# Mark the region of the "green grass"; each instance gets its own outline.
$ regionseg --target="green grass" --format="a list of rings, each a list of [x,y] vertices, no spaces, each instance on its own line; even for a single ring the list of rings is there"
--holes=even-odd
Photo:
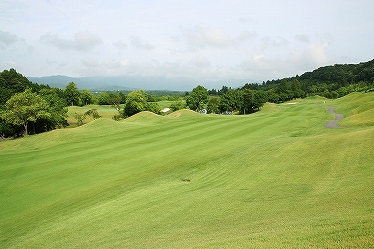
[[[345,120],[342,120],[341,125],[354,126],[374,126],[374,95],[374,91],[369,93],[353,93],[349,95],[344,98],[333,101],[332,104],[336,105],[338,106],[337,111],[343,114],[347,117]]]
[[[365,103],[374,99],[371,92],[353,101],[354,95],[332,101],[321,98],[298,99],[296,104],[267,104],[260,112],[245,116],[202,115],[184,109],[163,117],[145,111],[121,122],[103,118],[77,128],[60,130],[0,143],[0,243],[2,248],[372,248],[374,244],[374,186],[373,169],[374,127],[360,122],[343,129],[328,129],[322,124],[333,117],[327,113],[327,105],[333,105],[349,119],[356,116],[348,110],[366,104],[362,113],[372,110],[373,106]]]
[[[96,109],[100,116],[104,118],[112,119],[114,115],[118,115],[118,111],[112,106],[108,105],[87,105],[82,107],[76,106],[72,106],[68,107],[68,115],[67,120],[70,125],[70,127],[74,128],[78,125],[76,125],[77,121],[74,117],[74,113],[83,114],[86,112],[91,109]],[[159,106],[163,109],[165,108],[169,108],[171,104],[174,101],[158,101]],[[93,121],[94,120],[92,117],[88,116],[84,119],[84,123],[86,124]],[[122,104],[121,109],[123,109],[123,105]]]
[[[76,106],[70,106],[68,109],[68,117],[67,119],[69,124],[75,127],[76,122],[77,122],[74,117],[74,113],[83,114],[86,112],[91,109],[96,109],[101,117],[111,119],[114,115],[118,114],[118,112],[113,106],[107,105],[87,105],[82,107]],[[84,123],[88,123],[94,120],[91,116],[87,116],[84,121]]]
[[[159,101],[157,102],[161,108],[162,109],[166,108],[170,108],[170,105],[175,101],[164,100],[163,101]]]

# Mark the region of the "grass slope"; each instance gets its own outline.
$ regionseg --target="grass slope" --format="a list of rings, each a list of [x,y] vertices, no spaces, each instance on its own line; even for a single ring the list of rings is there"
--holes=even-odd
[[[333,101],[317,98],[298,100],[296,104],[267,104],[260,112],[245,116],[201,115],[184,109],[163,117],[144,112],[121,122],[105,119],[99,119],[77,128],[60,130],[0,143],[0,242],[3,248],[229,248],[371,248],[374,244],[374,186],[373,169],[374,127],[359,124],[343,129],[329,129],[322,126],[325,121],[332,118],[327,112],[327,105],[334,105],[350,119],[349,111],[356,103],[349,104],[353,95]],[[374,100],[374,94],[366,94],[365,102]],[[369,112],[374,106],[367,105]]]
[[[101,117],[111,119],[114,115],[118,114],[117,110],[112,106],[108,105],[87,105],[82,107],[76,106],[70,106],[68,109],[68,115],[67,119],[68,123],[74,126],[77,122],[74,116],[75,113],[82,114],[82,115],[86,112],[92,109],[96,109]],[[91,116],[86,116],[84,123],[86,123],[90,122],[94,120]]]
[[[353,126],[374,126],[374,96],[373,98],[374,92],[368,93],[353,93],[349,95],[344,98],[338,99],[331,103],[338,106],[337,111],[344,114],[347,118],[341,122],[342,125]]]

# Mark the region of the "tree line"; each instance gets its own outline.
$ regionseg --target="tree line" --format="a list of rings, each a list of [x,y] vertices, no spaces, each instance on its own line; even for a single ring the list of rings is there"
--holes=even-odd
[[[258,89],[262,89],[268,91],[276,89],[281,85],[283,85],[283,89],[278,89],[278,96],[275,95],[274,102],[278,99],[279,102],[294,98],[292,91],[298,84],[301,90],[299,93],[300,97],[317,95],[332,99],[344,96],[352,92],[356,92],[371,91],[374,87],[374,60],[357,64],[337,64],[329,66],[321,67],[311,72],[307,72],[299,76],[297,75],[293,77],[263,82],[261,85],[257,84],[247,85],[250,87]]]
[[[32,82],[14,69],[9,69],[0,73],[0,138],[26,136],[68,126],[67,115],[69,106],[82,106],[94,104],[101,105],[112,105],[119,113],[112,118],[116,120],[128,117],[142,111],[147,110],[156,113],[161,113],[161,108],[156,102],[162,100],[178,100],[184,93],[170,92],[170,95],[161,95],[150,94],[142,90],[138,90],[130,92],[97,92],[93,93],[87,89],[79,90],[77,86],[74,82],[70,82],[64,89],[57,88],[53,88],[47,85],[41,85]],[[83,114],[75,113],[74,118],[77,120],[77,124],[83,124],[84,117],[89,116],[96,118],[100,117],[96,110],[92,109]],[[166,94],[165,90],[159,93]]]
[[[210,113],[229,113],[248,114],[259,110],[265,102],[279,103],[298,98],[317,95],[332,99],[344,96],[352,92],[374,91],[374,60],[366,62],[357,64],[338,64],[331,66],[321,67],[311,72],[307,72],[299,76],[292,77],[262,82],[262,84],[256,83],[246,83],[244,86],[234,89],[224,86],[219,90],[213,89],[207,90],[201,86],[196,87],[187,98],[187,105],[194,110],[200,110],[204,108]]]
[[[152,93],[141,90],[129,92],[91,92],[87,89],[79,90],[75,83],[71,82],[63,89],[56,88],[31,82],[21,74],[17,73],[15,69],[5,70],[0,73],[0,136],[4,138],[40,133],[68,125],[66,120],[68,106],[81,106],[93,104],[104,105],[112,105],[119,113],[112,118],[117,120],[131,116],[142,111],[149,111],[160,114],[161,109],[157,102],[161,100],[173,100],[169,108],[173,111],[185,108],[206,113],[227,114],[249,114],[257,111],[267,102],[279,103],[297,98],[302,98],[314,95],[318,95],[330,98],[341,97],[355,91],[372,91],[374,87],[374,60],[358,64],[339,64],[319,68],[311,72],[307,72],[299,76],[257,83],[247,84],[235,89],[225,86],[219,90],[213,89],[209,90],[199,84],[190,92],[162,92],[162,95],[154,91]],[[100,115],[95,110],[91,110],[83,115],[90,115],[97,119]],[[77,115],[76,120],[81,120],[85,117]]]
[[[0,73],[0,135],[2,138],[19,136],[38,133],[51,130],[60,127],[64,127],[68,125],[66,119],[67,115],[66,102],[63,96],[63,90],[31,82],[21,74],[17,73],[13,68]]]
[[[221,95],[216,94],[212,96],[212,91],[207,90],[205,87],[199,85],[193,89],[191,93],[186,97],[186,104],[189,109],[194,110],[198,112],[204,110],[204,113],[225,114],[249,114],[258,111],[269,99],[267,92],[260,90],[252,90],[247,88],[239,89],[235,89],[223,87],[223,90]]]

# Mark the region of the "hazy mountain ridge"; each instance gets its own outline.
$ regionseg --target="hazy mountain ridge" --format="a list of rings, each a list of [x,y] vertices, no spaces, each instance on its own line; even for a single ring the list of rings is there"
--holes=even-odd
[[[172,78],[168,77],[112,76],[82,77],[72,77],[57,75],[56,76],[34,77],[26,77],[31,81],[35,83],[47,85],[54,87],[65,88],[68,83],[72,82],[76,83],[79,89],[87,89],[93,91],[133,90],[139,89],[148,90],[191,91],[196,85],[201,85],[208,89],[219,89],[223,86],[227,86],[233,88],[237,88],[247,84],[255,84],[255,81],[248,79],[230,79],[213,81],[205,79],[198,79],[177,77]],[[338,64],[320,67],[312,71],[303,73],[299,76],[292,76],[288,78],[268,80],[264,85],[265,89],[267,84],[271,89],[275,85],[280,84],[281,80],[299,80],[304,87],[309,87],[314,84],[319,87],[324,84],[330,85],[330,91],[336,90],[341,87],[361,82],[372,83],[374,80],[374,60],[363,62],[356,64]],[[257,84],[261,85],[258,81]]]
[[[53,76],[35,77],[26,77],[31,81],[35,83],[47,85],[64,89],[68,83],[72,82],[76,83],[79,89],[83,89],[85,88],[92,91],[115,90],[134,90],[136,89],[153,90],[188,91],[192,90],[192,88],[199,84],[209,88],[219,88],[223,85],[228,85],[232,87],[240,86],[247,82],[244,80],[239,80],[235,79],[224,81],[220,81],[196,80],[184,78],[153,77],[140,77],[118,76],[109,76],[87,77],[73,77],[58,75]]]

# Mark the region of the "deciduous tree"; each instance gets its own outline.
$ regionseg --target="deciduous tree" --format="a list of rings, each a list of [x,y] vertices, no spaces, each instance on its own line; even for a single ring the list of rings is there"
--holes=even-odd
[[[185,108],[186,104],[182,99],[178,99],[178,100],[173,101],[170,106],[170,109],[173,111],[175,111]]]
[[[21,93],[17,93],[8,100],[5,105],[5,110],[1,114],[1,118],[7,122],[16,125],[23,125],[24,129],[24,135],[27,136],[28,134],[28,124],[30,121],[34,122],[38,120],[38,119],[47,118],[52,115],[48,112],[49,106],[46,100],[45,100],[40,96],[35,93],[31,92],[30,88],[25,90],[25,91]]]
[[[133,115],[139,112],[146,110],[147,102],[146,94],[144,90],[138,90],[131,92],[127,95],[124,110],[124,117],[128,117]]]
[[[94,95],[87,89],[83,89],[80,93],[80,97],[82,101],[82,105],[88,105],[93,103]]]
[[[66,102],[70,105],[80,105],[81,100],[80,97],[80,93],[78,89],[76,84],[74,82],[70,82],[66,87],[64,91],[65,99],[66,97]]]
[[[186,102],[189,108],[192,110],[198,111],[202,109],[204,103],[205,104],[206,104],[208,100],[208,90],[204,87],[199,85],[193,89],[191,93],[192,94],[189,94],[186,100]]]
[[[37,123],[37,133],[42,132],[48,131],[56,128],[57,127],[64,127],[68,125],[67,120],[66,121],[68,111],[66,105],[65,99],[59,96],[61,90],[56,88],[50,89],[44,89],[40,90],[39,95],[45,100],[46,100],[49,106],[48,111],[50,113],[50,117],[41,119]]]
[[[244,89],[243,92],[243,109],[242,113],[245,114],[252,113],[259,110],[267,101],[268,100],[266,92],[265,92],[261,90],[256,90]]]
[[[147,111],[150,111],[156,114],[160,114],[161,110],[161,108],[158,103],[154,102],[148,102],[146,108]]]
[[[221,112],[231,112],[240,111],[242,107],[242,97],[243,99],[242,93],[243,92],[232,89],[229,89],[226,94],[223,95],[220,100],[219,105],[218,107]]]
[[[208,113],[219,113],[218,104],[219,106],[219,99],[221,99],[217,96],[210,96],[210,97],[207,103],[207,109]]]

